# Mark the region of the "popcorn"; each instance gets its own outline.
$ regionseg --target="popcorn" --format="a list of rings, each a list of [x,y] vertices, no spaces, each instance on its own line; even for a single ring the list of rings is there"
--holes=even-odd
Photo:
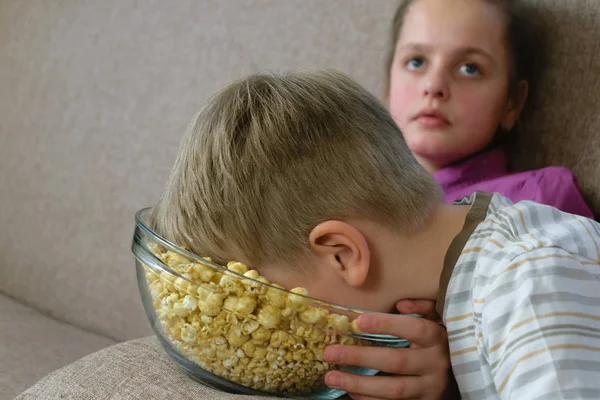
[[[148,247],[156,257],[173,269],[180,277],[146,267],[146,279],[156,313],[165,333],[173,346],[181,353],[204,369],[218,376],[254,389],[288,395],[307,394],[324,388],[324,374],[336,367],[323,361],[325,346],[334,343],[362,345],[361,341],[343,335],[357,330],[355,321],[350,322],[347,316],[332,313],[311,301],[305,288],[295,288],[288,292],[240,262],[228,262],[227,269],[246,278],[222,272],[208,265],[192,261],[172,251],[165,251],[155,243],[149,243]]]

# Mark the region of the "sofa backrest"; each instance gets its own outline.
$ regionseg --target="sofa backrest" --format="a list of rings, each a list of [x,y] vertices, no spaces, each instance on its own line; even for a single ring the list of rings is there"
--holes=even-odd
[[[119,340],[141,336],[150,332],[139,301],[130,246],[135,210],[153,204],[169,174],[182,135],[189,120],[210,94],[232,79],[254,71],[333,67],[351,74],[377,95],[382,89],[384,52],[390,19],[397,2],[386,0],[183,0],[175,2],[139,2],[131,0],[68,0],[48,2],[0,2],[0,209],[0,291],[63,320]],[[600,212],[600,147],[598,101],[600,90],[600,1],[596,0],[528,0],[543,7],[543,21],[551,38],[553,55],[543,78],[542,101],[527,125],[528,131],[514,160],[523,169],[559,163],[577,171],[586,199]]]

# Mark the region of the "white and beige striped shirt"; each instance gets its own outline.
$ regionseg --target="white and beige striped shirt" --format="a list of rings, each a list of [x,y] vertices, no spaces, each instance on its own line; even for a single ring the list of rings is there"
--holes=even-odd
[[[600,224],[585,218],[561,212],[554,208],[527,201],[515,204],[500,195],[478,192],[457,204],[472,204],[464,229],[454,240],[447,253],[441,280],[438,308],[448,332],[453,371],[464,399],[600,399]]]

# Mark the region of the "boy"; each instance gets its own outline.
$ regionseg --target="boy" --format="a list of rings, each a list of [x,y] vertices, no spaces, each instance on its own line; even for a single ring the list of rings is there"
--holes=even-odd
[[[305,286],[313,297],[340,304],[380,312],[392,312],[398,299],[438,300],[438,310],[448,331],[453,369],[463,398],[600,398],[600,382],[592,371],[600,370],[600,244],[600,226],[593,221],[530,202],[514,204],[497,194],[477,193],[455,205],[444,204],[439,186],[411,155],[396,125],[382,105],[355,82],[336,71],[252,76],[234,83],[216,94],[196,117],[184,139],[166,190],[154,209],[151,226],[158,234],[199,254],[211,256],[216,262],[239,260],[258,270],[262,275],[286,287]],[[332,371],[326,383],[374,398],[415,397],[422,396],[406,379],[389,394],[354,391],[347,375]],[[365,349],[378,357],[360,361],[382,371],[397,372],[393,349]],[[386,377],[369,377],[374,387],[384,385]],[[328,354],[342,365],[349,359]],[[358,326],[368,329],[367,317]]]

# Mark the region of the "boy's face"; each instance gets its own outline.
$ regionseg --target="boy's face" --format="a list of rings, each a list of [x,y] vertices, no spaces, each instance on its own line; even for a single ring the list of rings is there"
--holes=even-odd
[[[506,116],[508,105],[509,73],[509,58],[505,42],[505,28],[502,16],[495,6],[484,1],[460,0],[421,0],[414,3],[408,11],[400,33],[393,64],[390,71],[391,81],[389,97],[391,114],[401,129],[409,147],[426,168],[432,171],[481,150],[491,141],[498,127]]]

